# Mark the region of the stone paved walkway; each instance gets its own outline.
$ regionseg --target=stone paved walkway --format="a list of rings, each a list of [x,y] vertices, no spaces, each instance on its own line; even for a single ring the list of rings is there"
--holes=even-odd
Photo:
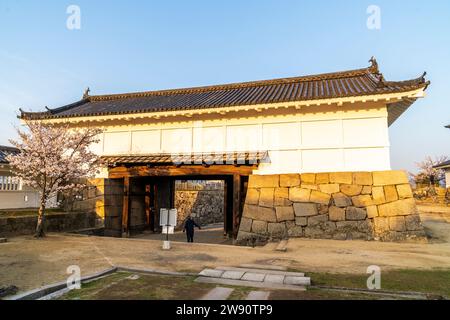
[[[210,291],[204,296],[199,300],[226,300],[231,294],[234,290],[235,289],[223,287],[216,287]]]
[[[302,273],[268,269],[263,266],[259,268],[255,265],[253,268],[235,267],[217,267],[213,269],[206,268],[199,273],[199,277],[195,280],[198,282],[214,283],[228,285],[244,286],[274,289],[282,289],[305,290],[305,287],[311,284],[310,278],[306,276]]]

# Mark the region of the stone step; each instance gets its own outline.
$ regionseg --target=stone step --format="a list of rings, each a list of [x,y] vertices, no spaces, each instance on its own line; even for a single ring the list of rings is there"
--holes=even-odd
[[[210,291],[199,300],[226,300],[231,294],[234,290],[235,289],[223,287],[216,287]]]
[[[220,266],[215,268],[215,270],[226,271],[239,271],[244,272],[259,273],[276,275],[291,276],[304,277],[305,275],[304,273],[298,272],[281,271],[275,270],[268,270],[252,268],[231,267],[224,266]]]
[[[255,283],[259,283],[262,287],[275,285],[310,286],[311,282],[309,277],[305,277],[303,273],[282,271],[241,268],[235,267],[218,267],[215,269],[204,269],[199,274],[200,277],[225,280],[232,280]]]
[[[248,281],[244,280],[239,280],[219,278],[208,277],[200,276],[193,281],[200,283],[209,283],[225,285],[250,287],[270,289],[279,290],[285,290],[306,291],[306,286],[296,285],[284,284],[265,282]]]
[[[281,266],[270,265],[256,264],[241,264],[239,267],[243,268],[252,269],[272,270],[281,271],[286,271],[287,269],[287,267]]]
[[[288,240],[281,240],[278,244],[275,249],[277,251],[286,252],[287,250],[287,248]]]
[[[245,300],[268,300],[268,299],[270,295],[270,291],[250,291]]]

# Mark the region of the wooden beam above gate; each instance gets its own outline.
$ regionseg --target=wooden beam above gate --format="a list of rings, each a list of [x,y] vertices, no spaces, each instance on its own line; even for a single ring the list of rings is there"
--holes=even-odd
[[[113,179],[117,178],[132,177],[157,176],[191,176],[214,175],[251,175],[253,170],[257,169],[257,165],[245,165],[240,166],[230,165],[213,165],[206,167],[199,165],[183,165],[178,167],[174,165],[168,166],[156,166],[152,167],[144,166],[130,166],[132,167],[121,166],[109,168],[109,178]]]

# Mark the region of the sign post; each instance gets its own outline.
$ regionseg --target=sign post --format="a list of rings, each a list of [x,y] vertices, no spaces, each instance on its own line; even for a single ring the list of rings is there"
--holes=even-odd
[[[174,229],[176,225],[177,219],[177,209],[171,209],[169,210],[165,208],[161,208],[160,211],[160,226],[162,226],[162,230],[166,235],[166,240],[163,241],[163,250],[170,250],[171,248],[169,238],[169,233],[172,234],[174,233]]]

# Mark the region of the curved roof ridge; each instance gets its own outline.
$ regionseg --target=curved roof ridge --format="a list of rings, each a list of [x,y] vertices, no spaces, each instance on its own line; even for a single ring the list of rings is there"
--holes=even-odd
[[[90,96],[86,90],[81,100],[55,109],[48,109],[43,112],[25,112],[20,109],[22,119],[41,119],[107,115],[167,111],[174,111],[237,106],[313,100],[397,93],[415,90],[428,87],[429,83],[425,78],[426,73],[415,79],[403,81],[386,81],[380,72],[376,60],[372,57],[370,67],[345,71],[293,77],[197,87],[105,95]]]
[[[231,83],[214,85],[191,87],[172,89],[167,89],[147,91],[115,94],[95,95],[89,96],[89,100],[93,102],[100,101],[149,96],[185,94],[209,91],[213,91],[230,90],[244,88],[272,85],[296,83],[301,82],[315,81],[335,79],[346,78],[356,76],[360,76],[368,73],[372,73],[372,66],[369,67],[345,71],[326,73],[293,77],[289,77],[273,79]]]

